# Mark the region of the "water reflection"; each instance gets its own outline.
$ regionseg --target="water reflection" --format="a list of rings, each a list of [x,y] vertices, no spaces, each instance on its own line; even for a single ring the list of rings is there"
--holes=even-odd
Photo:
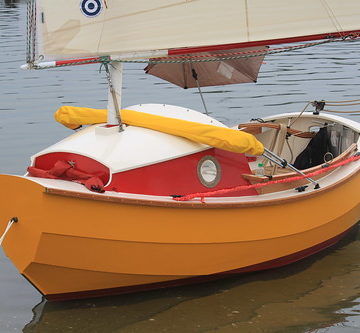
[[[18,4],[19,0],[4,0],[4,6],[7,8],[16,8],[17,6],[17,2]]]
[[[193,332],[219,332],[224,333],[237,331],[249,333],[256,332],[276,333],[283,332],[304,332],[344,323],[352,316],[360,315],[354,308],[360,305],[359,293],[360,283],[360,267],[356,264],[360,248],[359,228],[355,228],[350,235],[334,248],[327,250],[321,254],[285,268],[228,279],[206,284],[107,298],[57,303],[42,302],[34,308],[35,317],[24,329],[24,333],[69,332],[170,332],[174,333]]]

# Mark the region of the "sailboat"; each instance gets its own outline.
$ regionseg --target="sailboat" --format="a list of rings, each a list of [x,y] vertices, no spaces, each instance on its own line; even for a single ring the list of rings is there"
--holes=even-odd
[[[27,62],[22,69],[38,69],[99,63],[106,73],[108,84],[108,106],[103,111],[86,107],[62,106],[55,114],[56,119],[76,132],[63,140],[35,154],[25,176],[0,175],[0,185],[8,190],[0,193],[0,242],[6,254],[24,277],[49,300],[62,300],[115,294],[173,286],[286,265],[333,245],[360,221],[360,157],[358,152],[360,129],[358,122],[325,111],[332,105],[343,106],[346,102],[311,101],[302,112],[286,113],[228,127],[208,114],[183,107],[163,104],[143,104],[121,107],[121,96],[123,62],[144,63],[146,72],[185,88],[199,89],[203,86],[255,82],[264,56],[327,43],[342,42],[358,38],[360,8],[355,0],[308,0],[293,3],[277,0],[271,2],[238,0],[159,0],[153,1],[103,0],[72,0],[65,3],[46,0],[30,0],[28,6],[28,29]]]

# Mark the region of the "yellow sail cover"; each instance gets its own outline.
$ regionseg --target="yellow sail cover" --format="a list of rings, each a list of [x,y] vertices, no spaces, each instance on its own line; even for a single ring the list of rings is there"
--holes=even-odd
[[[128,125],[146,128],[181,137],[200,143],[228,151],[239,153],[247,153],[253,155],[261,155],[264,151],[264,146],[253,135],[233,129],[194,122],[150,114],[131,110],[123,109],[121,112],[122,121]],[[55,119],[62,124],[69,128],[74,129],[82,125],[86,125],[100,123],[105,123],[107,120],[107,110],[68,106],[62,106],[55,112]]]

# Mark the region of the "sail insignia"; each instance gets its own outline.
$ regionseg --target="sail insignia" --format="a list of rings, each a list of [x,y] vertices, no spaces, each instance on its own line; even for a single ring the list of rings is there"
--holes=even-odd
[[[87,16],[88,17],[93,17],[98,16],[101,12],[103,8],[103,5],[101,0],[82,0],[80,4],[80,9],[83,15]]]

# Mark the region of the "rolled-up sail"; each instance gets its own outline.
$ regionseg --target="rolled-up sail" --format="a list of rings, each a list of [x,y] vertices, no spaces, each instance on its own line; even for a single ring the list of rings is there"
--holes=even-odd
[[[37,0],[37,28],[40,53],[47,59],[59,59],[82,56],[112,55],[153,50],[171,50],[182,48],[195,48],[218,45],[230,48],[246,46],[271,44],[271,41],[296,41],[300,36],[303,40],[318,39],[332,35],[341,36],[351,32],[360,31],[360,9],[359,0],[304,0],[300,1],[278,0],[153,0],[149,1],[139,0],[69,0],[65,1]]]

